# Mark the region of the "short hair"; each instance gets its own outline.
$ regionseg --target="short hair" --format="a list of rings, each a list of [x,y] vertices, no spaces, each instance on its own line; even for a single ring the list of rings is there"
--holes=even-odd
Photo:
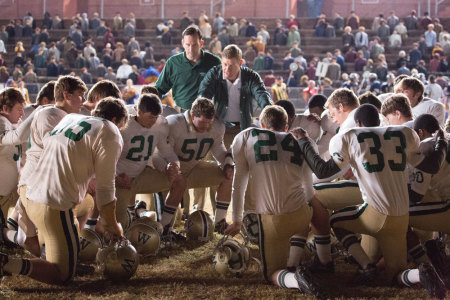
[[[308,106],[309,108],[313,108],[318,107],[324,110],[325,103],[327,102],[327,99],[325,95],[321,94],[315,94],[310,98],[308,102]]]
[[[238,46],[234,44],[230,44],[223,49],[221,57],[227,59],[231,59],[236,58],[239,62],[242,58],[242,51]]]
[[[376,95],[369,91],[359,96],[359,101],[361,105],[367,103],[374,105],[379,110],[381,109],[382,103]]]
[[[438,120],[433,115],[429,114],[423,114],[419,116],[414,120],[414,129],[417,133],[419,129],[420,129],[424,130],[431,134],[440,129],[440,126]]]
[[[423,99],[424,87],[423,83],[420,80],[416,78],[411,77],[407,77],[403,79],[402,80],[399,84],[400,85],[404,88],[410,89],[414,91],[414,93],[420,93],[420,95],[418,99],[419,102]]]
[[[195,117],[199,117],[203,116],[207,118],[207,119],[211,119],[214,118],[215,113],[215,109],[213,101],[207,98],[201,97],[196,99],[193,103],[191,108],[191,112]]]
[[[199,40],[202,40],[202,34],[200,30],[195,26],[189,26],[183,31],[182,36],[182,38],[183,40],[185,36],[193,36],[197,35],[199,38]]]
[[[382,104],[381,109],[381,113],[385,116],[395,113],[397,110],[405,117],[409,119],[412,119],[412,109],[410,103],[410,102],[406,96],[402,94],[395,94],[385,99],[385,100]]]
[[[64,92],[70,93],[74,93],[77,90],[81,90],[84,92],[88,91],[87,90],[85,83],[79,78],[73,76],[67,75],[61,77],[56,81],[54,93],[55,99],[57,101],[63,101],[64,99]]]
[[[118,87],[114,82],[107,80],[102,80],[98,82],[97,82],[90,90],[87,96],[87,101],[93,103],[95,98],[102,99],[108,97],[121,98],[121,93]]]
[[[399,76],[395,77],[394,81],[394,85],[397,85],[399,83],[405,78],[410,77],[407,75],[403,74],[401,75],[397,75]]]
[[[141,89],[141,94],[153,94],[158,95],[158,91],[156,87],[151,85],[143,85]]]
[[[354,120],[355,122],[359,122],[365,127],[376,127],[380,125],[380,120],[377,108],[374,105],[367,103],[358,107],[355,112],[354,116]]]
[[[57,81],[49,81],[41,88],[37,96],[36,101],[38,105],[41,105],[42,101],[44,97],[48,99],[50,102],[54,102],[55,101],[54,90],[56,89],[54,89],[56,82]]]
[[[0,110],[3,110],[3,106],[6,106],[8,110],[10,110],[18,103],[25,104],[26,102],[24,97],[22,93],[17,88],[10,87],[3,89],[0,93]]]
[[[138,100],[136,107],[143,113],[145,113],[149,112],[153,115],[160,115],[162,112],[162,105],[158,95],[152,94],[146,93],[148,94],[141,94],[141,95]]]
[[[286,127],[288,120],[288,115],[284,108],[280,106],[276,105],[267,105],[262,111],[260,117],[260,121],[267,129],[271,129],[277,131],[284,131]]]
[[[325,107],[328,107],[330,105],[335,106],[333,107],[338,108],[340,103],[341,104],[351,108],[355,108],[359,106],[360,104],[358,99],[354,93],[354,92],[347,88],[339,88],[334,91],[330,96],[325,104]]]
[[[287,100],[280,100],[273,104],[282,107],[286,112],[289,118],[294,118],[296,114],[294,105],[291,101]]]
[[[96,106],[92,113],[92,116],[97,117],[103,118],[107,120],[112,121],[114,117],[117,123],[123,122],[121,121],[124,120],[128,123],[128,112],[125,106],[125,102],[118,98],[110,97],[106,97],[99,101]]]

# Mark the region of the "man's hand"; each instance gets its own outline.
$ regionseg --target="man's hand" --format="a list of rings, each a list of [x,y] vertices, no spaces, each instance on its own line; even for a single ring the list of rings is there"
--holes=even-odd
[[[116,241],[123,238],[124,236],[122,227],[120,223],[115,222],[115,224],[108,224],[104,223],[102,224],[105,230],[104,237],[108,240]]]
[[[131,188],[132,178],[131,178],[124,173],[122,173],[117,176],[116,177],[115,179],[117,187],[123,189],[129,189]]]
[[[166,168],[165,173],[168,178],[169,182],[172,182],[175,178],[175,177],[181,173],[178,164],[174,162],[170,162],[172,163],[167,164]]]
[[[232,224],[228,225],[228,226],[224,232],[224,234],[228,234],[232,236],[234,236],[240,232],[242,224],[242,222],[233,222]]]
[[[231,164],[226,164],[223,169],[223,174],[225,178],[225,179],[230,180],[233,178],[234,170],[234,166],[230,165]]]
[[[301,139],[305,137],[309,137],[308,133],[302,128],[300,126],[289,131],[294,137],[297,140]]]

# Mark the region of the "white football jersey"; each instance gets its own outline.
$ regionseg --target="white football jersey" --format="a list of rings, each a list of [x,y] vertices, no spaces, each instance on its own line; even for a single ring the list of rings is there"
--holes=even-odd
[[[161,115],[165,117],[169,116],[170,115],[178,114],[178,112],[173,108],[165,104],[162,104],[162,111]],[[127,104],[126,106],[127,110],[130,115],[137,115],[137,111],[136,104]]]
[[[438,121],[440,125],[440,126],[444,126],[445,120],[445,108],[443,104],[435,100],[429,99],[430,98],[425,98],[420,102],[416,105],[416,106],[412,108],[412,112],[415,119],[416,118],[423,114],[430,114],[434,116]]]
[[[35,113],[30,129],[30,135],[27,153],[27,160],[22,170],[19,182],[19,186],[28,184],[27,181],[31,176],[36,167],[43,150],[43,141],[55,127],[67,114],[65,111],[55,106],[49,106],[51,107],[46,107]]]
[[[407,163],[415,166],[423,160],[423,156],[419,152],[419,138],[415,132],[409,128],[402,126],[392,126],[388,127],[364,127],[349,129],[333,137],[330,143],[330,153],[336,164],[342,169],[349,164],[352,166],[354,174],[357,177],[364,201],[383,214],[393,216],[400,216],[408,213],[409,199],[407,184],[407,176],[405,171]]]
[[[145,128],[138,123],[135,115],[130,115],[128,126],[120,132],[124,143],[123,150],[117,165],[117,175],[123,173],[133,178],[139,175],[145,168],[149,159],[157,147],[162,157],[164,157],[167,162],[177,162],[178,159],[172,148],[168,143],[169,126],[165,117],[159,116],[155,124],[150,128]]]
[[[22,151],[22,147],[19,143],[18,145],[5,145],[0,146],[0,196],[7,196],[17,187],[19,174],[18,175],[20,164],[19,166]],[[4,116],[0,115],[0,134],[16,129],[14,125]]]
[[[321,118],[320,126],[322,131],[321,137],[317,143],[319,154],[324,160],[328,160],[330,157],[328,150],[329,146],[329,143],[332,137],[337,133],[339,126],[339,125],[331,120],[328,115],[328,111],[326,110],[322,113]]]
[[[237,134],[231,146],[235,163],[235,172],[233,182],[232,200],[233,210],[233,222],[242,221],[243,215],[244,200],[248,182],[251,182],[249,193],[250,197],[255,200],[255,212],[259,214],[282,214],[294,211],[310,200],[307,196],[312,197],[312,171],[304,160],[303,155],[297,142],[290,133],[278,132],[256,128],[249,128]]]
[[[91,116],[91,110],[87,108],[83,105],[80,108],[80,114],[83,115],[87,116]]]
[[[181,167],[183,173],[188,172],[201,160],[206,156],[209,151],[212,151],[212,154],[220,166],[227,164],[232,164],[231,156],[227,156],[227,151],[224,144],[223,139],[225,131],[225,125],[215,118],[209,131],[201,133],[196,131],[192,123],[189,110],[181,114],[172,115],[167,117],[169,128],[169,135],[168,137],[169,143],[178,157]],[[165,168],[167,163],[161,159],[161,153],[157,151],[153,159],[153,163],[156,168],[162,172]]]
[[[312,121],[310,121],[306,118],[309,116],[301,114],[297,114],[294,119],[291,125],[292,130],[294,128],[300,127],[307,131],[310,138],[316,142],[317,141],[319,137],[321,132],[319,123]]]
[[[115,175],[116,165],[122,149],[123,143],[119,130],[112,122],[101,118],[89,117],[78,114],[69,114],[55,127],[44,141],[44,150],[38,164],[28,180],[27,187],[27,198],[34,201],[45,204],[57,210],[66,210],[70,209],[82,201],[86,194],[89,181],[92,177],[96,176],[96,201],[99,208],[115,199]]]
[[[23,120],[27,119],[30,114],[38,107],[33,104],[29,104],[24,107],[24,115],[22,116],[22,120]]]

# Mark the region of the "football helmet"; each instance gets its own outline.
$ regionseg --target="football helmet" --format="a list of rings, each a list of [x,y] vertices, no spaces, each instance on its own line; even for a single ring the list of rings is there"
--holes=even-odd
[[[79,238],[80,240],[80,245],[79,258],[80,262],[94,262],[96,258],[96,255],[99,249],[103,247],[102,238],[94,231],[90,229],[85,228],[81,230]]]
[[[252,213],[249,213],[245,215],[243,219],[241,231],[243,236],[247,238],[252,244],[258,245],[259,243],[259,235],[258,218],[256,214]]]
[[[208,213],[202,210],[198,210],[190,214],[184,225],[186,233],[187,238],[190,240],[205,242],[207,242],[213,238],[214,229],[214,225],[212,219]]]
[[[139,263],[139,256],[136,250],[128,240],[123,239],[99,250],[97,253],[96,259],[98,268],[102,273],[105,278],[115,282],[122,282],[127,280],[135,274]]]
[[[213,264],[216,271],[220,274],[226,276],[241,276],[246,269],[249,259],[249,251],[245,243],[240,243],[235,239],[229,236],[225,236],[221,239],[220,239],[214,251],[213,258]]]
[[[152,227],[143,223],[139,223],[133,222],[125,234],[126,237],[131,243],[139,254],[145,257],[148,256],[155,256],[159,250],[160,244],[160,236],[157,231]]]
[[[144,224],[151,227],[157,231],[159,235],[162,235],[163,231],[163,227],[161,223],[151,219],[152,218],[146,217],[141,217],[136,219],[132,222],[131,226],[135,224]]]

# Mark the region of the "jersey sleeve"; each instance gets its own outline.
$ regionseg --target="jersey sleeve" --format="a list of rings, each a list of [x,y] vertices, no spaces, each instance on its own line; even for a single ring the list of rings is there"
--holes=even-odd
[[[3,122],[3,118],[0,122],[0,145],[17,145],[26,142],[30,132],[30,127],[32,123],[35,111],[14,130],[7,130],[5,122]]]
[[[405,151],[407,155],[407,162],[413,166],[416,166],[421,163],[425,156],[419,151],[420,139],[416,133],[411,129],[410,128],[406,128],[402,131],[406,134],[407,139],[406,143],[407,143]]]
[[[235,138],[231,147],[234,161],[235,162],[233,183],[232,188],[232,222],[242,222],[243,217],[243,213],[245,194],[247,188],[249,176],[249,166],[245,154],[245,147],[244,134],[238,134]]]
[[[172,162],[176,162],[179,166],[179,161],[178,157],[174,151],[172,146],[169,143],[168,137],[169,133],[169,127],[166,121],[166,124],[159,125],[161,126],[161,128],[160,137],[156,146],[158,150],[159,155],[165,162],[165,166],[166,164]],[[158,168],[155,166],[158,170],[162,167],[160,165],[159,168]]]
[[[427,173],[417,169],[415,169],[413,173],[413,177],[410,181],[411,186],[411,190],[420,195],[425,195],[430,186],[431,181],[432,177],[432,174]]]
[[[348,135],[344,134],[338,134],[331,139],[329,146],[329,152],[331,157],[339,168],[342,170],[343,169],[350,163],[350,158],[349,154],[348,143],[347,141]]]
[[[104,127],[100,134],[101,138],[96,147],[95,156],[95,163],[94,168],[96,179],[96,197],[97,205],[99,208],[115,200],[115,180],[116,166],[122,150],[123,144],[122,138],[118,130],[116,133],[110,125]]]
[[[156,87],[160,96],[164,95],[165,94],[171,89],[173,84],[170,77],[171,76],[171,72],[170,68],[171,64],[171,60],[168,60],[159,77],[158,78],[157,82],[155,83],[155,87]]]
[[[217,126],[217,133],[215,137],[214,136],[214,141],[212,149],[212,153],[214,157],[220,166],[223,168],[225,164],[229,164],[232,165],[232,159],[229,154],[224,144],[224,140],[223,139],[225,132],[225,127],[222,123],[220,126]]]

